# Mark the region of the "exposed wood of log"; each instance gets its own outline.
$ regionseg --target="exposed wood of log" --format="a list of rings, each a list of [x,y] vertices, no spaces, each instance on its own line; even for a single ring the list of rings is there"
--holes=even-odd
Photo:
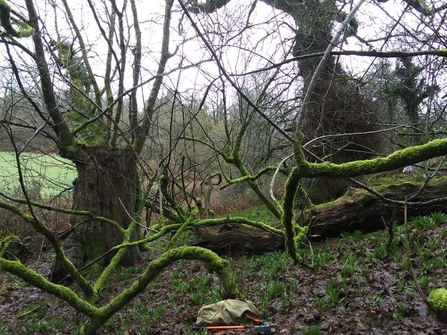
[[[351,188],[344,196],[332,202],[315,206],[304,213],[297,221],[301,224],[311,224],[310,234],[323,237],[339,236],[341,232],[358,230],[368,232],[385,228],[382,218],[388,223],[391,219],[401,224],[403,220],[403,206],[397,206],[383,201],[365,190],[357,188]],[[200,229],[199,240],[194,245],[205,247],[221,254],[232,253],[261,253],[285,247],[283,237],[257,229],[234,225],[227,225],[222,228],[204,230]],[[447,198],[447,177],[431,180],[421,193],[410,201],[415,202],[424,202],[436,199]],[[404,200],[406,195],[410,197],[420,189],[421,185],[413,182],[403,182],[381,187],[380,193],[388,199]],[[410,217],[428,215],[437,211],[447,212],[447,200],[423,206],[410,206],[408,212]]]
[[[198,230],[199,241],[193,243],[193,245],[207,248],[219,254],[261,254],[266,252],[284,248],[284,241],[283,237],[256,228],[252,228],[239,225],[232,224],[230,225],[225,225],[219,229],[220,228],[204,228]]]

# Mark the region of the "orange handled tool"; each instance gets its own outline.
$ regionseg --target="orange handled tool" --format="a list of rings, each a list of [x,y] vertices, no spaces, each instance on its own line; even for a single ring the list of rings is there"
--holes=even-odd
[[[237,325],[233,326],[207,326],[202,328],[202,329],[205,328],[205,329],[213,331],[214,330],[234,330],[238,329],[239,330],[249,329],[251,328],[241,325]]]

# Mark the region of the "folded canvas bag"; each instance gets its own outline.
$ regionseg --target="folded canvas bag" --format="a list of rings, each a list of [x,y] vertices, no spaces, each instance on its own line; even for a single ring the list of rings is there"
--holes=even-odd
[[[239,325],[245,323],[247,315],[259,319],[260,313],[251,301],[245,300],[227,299],[219,302],[201,307],[198,313],[197,320],[195,326],[203,327],[208,326],[218,326],[216,325],[224,326]]]

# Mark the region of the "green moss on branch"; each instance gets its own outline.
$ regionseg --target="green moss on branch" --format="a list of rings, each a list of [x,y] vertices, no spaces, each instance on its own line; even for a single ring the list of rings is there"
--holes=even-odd
[[[78,296],[75,292],[64,286],[52,283],[41,275],[30,269],[18,261],[13,261],[0,258],[0,268],[20,278],[29,284],[55,296],[60,299],[65,301],[78,311],[90,318],[94,318],[99,315],[99,311],[97,308]]]
[[[35,231],[41,234],[46,237],[51,244],[56,254],[56,256],[61,263],[64,268],[69,274],[73,279],[82,289],[85,295],[89,297],[94,297],[95,293],[92,287],[86,279],[78,272],[76,268],[73,264],[66,256],[54,232],[42,221],[32,216],[32,215],[9,203],[0,201],[0,207],[6,209],[12,213],[16,214],[33,227]]]
[[[0,242],[0,258],[2,258],[12,242],[20,242],[20,240],[17,236],[13,235],[11,235],[4,237]]]
[[[135,297],[146,289],[147,285],[152,281],[168,266],[174,262],[181,259],[196,259],[202,261],[209,271],[215,272],[219,278],[224,291],[225,296],[242,297],[236,285],[235,280],[232,275],[229,262],[221,258],[213,252],[207,249],[199,247],[185,247],[187,246],[172,249],[164,253],[157,259],[151,262],[143,273],[131,286],[116,297],[106,306],[100,308],[94,319],[91,319],[91,323],[85,327],[85,332],[88,334],[92,333],[100,327],[111,317],[118,311],[127,304]]]
[[[301,178],[300,178],[298,173],[296,173],[297,167],[294,167],[289,177],[286,182],[285,187],[284,199],[283,210],[283,224],[285,228],[285,243],[286,249],[290,256],[296,264],[299,260],[297,253],[297,249],[295,241],[295,229],[294,216],[295,206],[294,206],[296,194],[299,187]]]
[[[121,229],[123,236],[123,241],[120,245],[124,247],[115,250],[118,250],[112,258],[108,265],[104,268],[96,282],[93,287],[95,292],[99,292],[104,286],[107,280],[116,268],[125,254],[130,243],[132,233],[135,228],[136,230],[136,225],[137,225],[136,221],[132,221],[127,229]],[[134,245],[138,245],[140,241],[136,241]]]
[[[168,245],[168,248],[170,248],[175,245],[175,244],[178,239],[186,230],[189,226],[193,225],[198,213],[198,208],[193,208],[187,220],[182,224],[181,225],[175,234],[171,239]]]
[[[284,231],[276,228],[264,223],[248,219],[244,217],[234,216],[235,217],[226,216],[228,217],[214,218],[204,219],[188,223],[188,227],[202,228],[207,227],[218,226],[226,224],[245,224],[255,228],[258,228],[277,235],[281,236],[285,236]],[[184,224],[170,224],[170,225],[162,227],[158,232],[142,240],[133,242],[125,243],[116,246],[111,249],[116,250],[126,247],[143,243],[147,243],[156,240],[165,235],[173,231],[179,230]]]
[[[14,29],[11,23],[11,19],[10,15],[11,9],[8,3],[4,0],[0,0],[0,21],[1,25],[5,31],[5,33],[0,34],[1,36],[5,36],[22,37],[26,37],[31,36],[34,32],[33,28],[29,26],[26,22],[20,21],[14,22],[19,26],[19,30]]]
[[[92,334],[98,329],[110,318],[118,311],[131,301],[135,297],[146,289],[147,285],[152,281],[168,266],[174,262],[181,259],[196,259],[202,261],[210,272],[215,272],[219,278],[224,292],[224,297],[242,297],[236,285],[236,281],[232,275],[229,262],[221,258],[213,252],[207,249],[199,247],[180,247],[168,251],[161,255],[158,259],[151,262],[143,273],[134,283],[131,287],[125,290],[116,297],[106,306],[98,308],[84,299],[80,298],[77,294],[70,289],[66,287],[52,283],[34,271],[26,267],[18,261],[12,261],[0,258],[0,268],[22,279],[31,285],[39,288],[48,293],[52,294],[58,298],[65,301],[78,311],[89,317],[90,321],[86,326],[81,328],[81,334]]]
[[[311,163],[304,160],[300,161],[294,173],[298,173],[299,177],[308,177],[306,178],[323,177],[339,178],[342,177],[353,177],[368,174],[388,171],[410,165],[435,157],[447,154],[447,139],[437,139],[425,144],[407,148],[397,151],[386,157],[360,161],[356,161],[338,164],[328,162],[322,163]]]

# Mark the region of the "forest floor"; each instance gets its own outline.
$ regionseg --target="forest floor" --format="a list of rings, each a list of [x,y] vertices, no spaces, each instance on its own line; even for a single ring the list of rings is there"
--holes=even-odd
[[[364,234],[357,232],[344,234],[340,237],[312,243],[312,247],[305,246],[300,250],[304,262],[313,266],[312,271],[300,265],[294,265],[284,251],[271,252],[261,255],[224,255],[231,262],[240,290],[262,311],[262,319],[280,325],[276,334],[310,335],[323,334],[447,334],[447,324],[437,319],[427,308],[415,287],[411,274],[408,256],[412,259],[418,281],[426,297],[430,289],[447,286],[447,224],[444,215],[436,213],[431,216],[412,220],[409,230],[410,249],[405,248],[406,234],[403,226],[395,227],[393,240],[387,249],[389,237],[387,231]],[[216,276],[207,272],[202,264],[196,261],[179,261],[168,267],[144,292],[118,313],[101,328],[98,334],[193,334],[191,327],[201,306],[218,301],[220,297],[220,287]],[[10,275],[5,274],[2,293],[0,297],[0,334],[74,334],[78,323],[85,321],[73,308],[51,296],[18,280]],[[103,303],[130,285],[140,274],[147,263],[163,250],[163,245],[159,245],[153,251],[145,252],[141,264],[132,268],[119,268],[101,294]],[[38,272],[45,275],[49,273],[53,257],[49,252],[28,259],[28,264]]]

